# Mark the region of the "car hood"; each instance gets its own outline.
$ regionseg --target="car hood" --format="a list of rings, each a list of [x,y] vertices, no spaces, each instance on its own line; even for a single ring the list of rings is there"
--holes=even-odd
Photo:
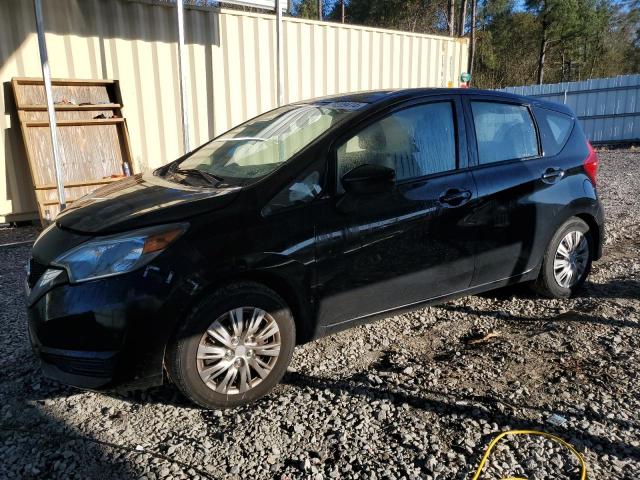
[[[80,199],[72,204],[56,218],[56,222],[60,227],[84,233],[99,234],[114,233],[157,224],[181,221],[200,214],[225,207],[235,199],[241,188],[199,188],[171,182],[149,173],[136,175],[107,185]]]

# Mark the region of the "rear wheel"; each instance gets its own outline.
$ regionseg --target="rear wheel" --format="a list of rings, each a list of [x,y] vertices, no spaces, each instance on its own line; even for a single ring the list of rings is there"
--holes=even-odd
[[[572,217],[563,224],[556,232],[547,248],[542,267],[535,285],[537,292],[544,296],[552,298],[566,298],[570,296],[584,283],[591,269],[593,245],[591,233],[587,224],[582,220],[576,217]]]
[[[291,359],[295,343],[295,325],[290,311],[285,302],[273,291],[259,284],[246,282],[233,285],[220,290],[204,300],[191,314],[168,349],[167,366],[171,379],[186,396],[196,403],[206,408],[228,408],[250,403],[265,395],[281,380]]]

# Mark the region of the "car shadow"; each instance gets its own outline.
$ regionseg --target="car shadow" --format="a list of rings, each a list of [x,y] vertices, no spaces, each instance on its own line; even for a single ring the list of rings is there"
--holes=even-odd
[[[615,279],[605,283],[596,283],[587,281],[582,289],[577,292],[576,298],[599,298],[622,299],[629,299],[640,300],[640,280],[628,279]]]
[[[579,288],[572,298],[599,298],[622,299],[640,299],[640,281],[632,279],[615,279],[605,283],[597,283],[587,280],[583,286]],[[530,283],[519,283],[480,293],[475,295],[482,298],[502,300],[506,300],[515,297],[522,299],[539,299],[543,298],[536,294]]]
[[[160,461],[169,466],[176,465],[184,472],[195,471],[202,478],[216,478],[196,464],[187,463],[169,455],[163,447],[168,441],[152,442],[158,446],[142,449],[125,441],[108,441],[91,432],[83,431],[80,425],[70,424],[45,410],[51,400],[71,398],[84,391],[42,377],[37,359],[33,358],[27,361],[20,361],[20,374],[12,378],[3,378],[0,382],[0,395],[4,400],[4,416],[0,423],[0,447],[8,445],[17,446],[16,452],[25,447],[23,460],[14,465],[10,463],[0,468],[0,478],[13,467],[18,467],[17,478],[68,478],[137,479],[149,474],[144,470],[144,464],[152,465]],[[152,389],[123,394],[112,392],[100,393],[126,402],[129,412],[135,412],[148,403],[164,404],[184,408],[194,407],[172,384]],[[39,462],[28,461],[27,450],[33,452],[35,448],[40,457],[47,457]],[[61,464],[71,465],[72,470],[59,469]],[[108,415],[103,412],[104,420],[116,418]],[[142,457],[145,462],[135,461],[135,457]],[[11,391],[14,395],[7,395],[7,391]],[[19,381],[25,378],[30,381]]]
[[[640,460],[640,448],[627,444],[610,440],[604,437],[570,427],[560,428],[546,424],[542,425],[523,418],[517,414],[517,410],[531,407],[518,405],[510,405],[499,399],[488,396],[479,396],[457,395],[447,399],[438,398],[438,394],[408,392],[379,385],[373,385],[363,377],[348,377],[340,379],[329,379],[296,372],[287,374],[282,382],[297,388],[311,388],[319,390],[330,390],[336,393],[364,397],[372,401],[386,399],[399,408],[406,404],[413,408],[437,414],[454,415],[465,418],[483,418],[486,422],[501,425],[509,425],[511,429],[526,429],[543,430],[567,439],[581,452],[587,448],[600,450],[601,452],[620,459],[629,458]],[[565,412],[557,411],[561,415],[570,415]],[[485,437],[491,437],[499,432],[495,432]],[[605,417],[599,416],[600,421],[604,421]],[[482,452],[478,452],[478,462]]]
[[[479,310],[463,305],[456,305],[446,304],[435,307],[443,310],[481,316],[490,316],[502,322],[517,323],[544,324],[551,322],[566,322],[589,323],[598,324],[613,327],[640,328],[640,323],[625,320],[618,320],[591,314],[575,310],[571,310],[554,316],[544,317],[532,317],[517,315],[500,310]]]

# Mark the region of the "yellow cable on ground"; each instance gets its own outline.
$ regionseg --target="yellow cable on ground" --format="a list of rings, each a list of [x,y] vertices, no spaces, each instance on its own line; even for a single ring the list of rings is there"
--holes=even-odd
[[[512,430],[499,433],[490,443],[472,480],[479,480],[480,476],[493,448],[502,438],[508,435],[536,435],[544,437],[559,443],[572,452],[578,459],[581,466],[581,473],[580,480],[586,480],[586,475],[587,471],[585,462],[581,454],[571,445],[562,439],[552,434],[534,430]],[[509,477],[502,480],[528,480],[520,477]]]

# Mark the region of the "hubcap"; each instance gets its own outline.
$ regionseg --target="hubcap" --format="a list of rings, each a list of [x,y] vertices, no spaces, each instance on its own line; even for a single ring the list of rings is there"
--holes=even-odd
[[[281,338],[279,328],[274,318],[263,310],[253,307],[241,307],[230,311],[222,315],[214,321],[200,339],[197,354],[197,369],[202,380],[211,389],[222,394],[236,394],[243,393],[256,386],[270,374],[279,356]]]
[[[565,236],[558,245],[554,260],[554,276],[556,281],[561,287],[568,288],[574,285],[580,280],[586,269],[589,257],[589,247],[585,236],[580,231],[572,231],[565,235]]]

